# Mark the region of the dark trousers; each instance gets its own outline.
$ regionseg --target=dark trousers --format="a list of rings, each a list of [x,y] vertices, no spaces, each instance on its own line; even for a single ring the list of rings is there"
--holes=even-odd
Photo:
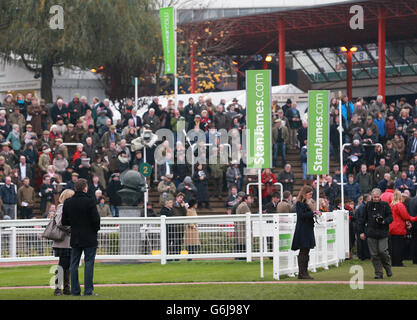
[[[183,243],[184,233],[184,225],[182,224],[170,224],[168,225],[167,226],[167,250],[168,254],[172,254],[179,255],[181,252]]]
[[[412,236],[411,241],[411,256],[413,263],[413,264],[417,264],[417,235],[415,232]]]
[[[84,252],[85,267],[84,270],[84,295],[91,295],[94,289],[93,284],[94,264],[97,247],[92,247],[88,248],[72,248],[71,261],[70,272],[71,270],[71,291],[72,295],[80,295],[81,291],[78,275],[78,269],[81,257],[82,252]]]
[[[370,255],[368,245],[367,240],[361,240],[360,238],[360,234],[357,234],[356,239],[357,237],[357,255],[360,260],[370,259]]]
[[[219,178],[214,178],[213,181],[215,187],[214,190],[214,197],[221,197],[223,190],[223,177]]]
[[[390,248],[390,252],[392,260],[392,266],[402,266],[403,264],[402,260],[403,260],[404,249],[405,245],[405,237],[401,235],[391,235],[390,240],[391,243]]]
[[[71,257],[69,256],[61,256],[63,257],[59,257],[59,261],[58,265],[62,267],[63,270],[67,270],[70,269]]]
[[[33,209],[31,208],[25,207],[21,207],[20,209],[21,219],[32,219],[33,215]]]
[[[282,156],[282,167],[285,167],[286,163],[286,144],[283,142],[278,142],[273,145],[273,158],[274,166],[277,167],[278,167],[278,157],[280,153]]]

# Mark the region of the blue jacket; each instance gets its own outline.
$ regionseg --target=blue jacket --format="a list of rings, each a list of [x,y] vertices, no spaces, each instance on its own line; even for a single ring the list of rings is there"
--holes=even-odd
[[[346,104],[342,103],[342,115],[346,122],[347,120],[348,122],[348,114],[346,106]],[[350,102],[348,103],[351,113],[352,116],[354,112],[354,106],[352,102]]]
[[[407,177],[405,181],[400,178],[395,181],[395,189],[398,189],[402,192],[407,189],[401,186],[406,185],[413,196],[414,191],[414,187],[415,187],[411,179]]]
[[[384,119],[381,118],[380,120],[376,119],[374,119],[374,123],[377,125],[378,131],[379,136],[384,137],[385,137],[386,133],[385,127],[385,123]]]
[[[357,201],[361,194],[361,190],[359,184],[356,182],[352,183],[354,184],[347,183],[344,187],[344,196],[355,202],[355,206],[357,203]]]
[[[14,185],[12,185],[9,187],[5,186],[7,185],[2,185],[0,188],[0,192],[1,198],[4,204],[13,205],[17,204],[17,197]]]

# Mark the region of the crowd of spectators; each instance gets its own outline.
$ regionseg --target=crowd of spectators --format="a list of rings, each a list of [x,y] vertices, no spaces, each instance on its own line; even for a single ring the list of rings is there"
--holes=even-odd
[[[159,203],[163,207],[169,200],[174,202],[179,192],[183,195],[185,204],[195,200],[197,208],[210,208],[210,199],[215,198],[224,201],[226,214],[234,214],[245,195],[247,183],[257,182],[257,172],[245,172],[245,151],[239,143],[236,154],[225,163],[220,162],[220,155],[227,146],[218,139],[217,133],[222,129],[230,132],[228,143],[234,143],[233,136],[241,136],[246,126],[246,111],[235,98],[228,106],[223,98],[217,106],[201,96],[195,101],[191,97],[188,102],[168,100],[167,106],[160,105],[158,98],[154,98],[144,114],[139,115],[131,98],[119,106],[121,118],[115,120],[110,100],[94,97],[89,104],[88,99],[77,94],[67,103],[59,96],[51,106],[29,93],[25,95],[6,95],[0,106],[0,179],[4,184],[0,187],[1,215],[3,219],[32,218],[36,198],[40,197],[41,216],[46,217],[55,210],[60,191],[73,188],[79,177],[89,180],[89,195],[96,199],[100,215],[118,217],[122,201],[118,193],[121,188],[120,175],[127,170],[137,170],[145,160],[158,172],[156,185],[151,178],[147,182],[160,193]],[[351,211],[352,222],[371,189],[378,187],[385,194],[399,190],[405,198],[415,196],[417,175],[417,100],[411,106],[405,99],[386,105],[380,95],[368,104],[362,97],[351,101],[343,96],[340,111],[338,98],[331,99],[330,109],[330,142],[331,156],[339,161],[339,112],[342,112],[343,142],[348,145],[343,149],[344,179],[342,183],[340,170],[320,178],[319,208],[323,211],[340,209],[341,188],[339,184],[344,183],[345,208]],[[274,100],[272,108],[274,124],[272,130],[274,168],[262,170],[262,200],[264,212],[294,211],[293,205],[295,177],[291,164],[287,163],[287,150],[298,150],[303,171],[302,183],[311,184],[316,194],[317,181],[307,175],[307,113],[301,115],[296,102],[289,100],[281,106]],[[197,143],[194,153],[196,157],[215,157],[219,159],[216,164],[196,164],[194,168],[184,162],[187,146],[177,139],[178,132],[200,129],[206,136],[208,142],[214,136],[215,145],[208,148],[197,139],[186,142],[191,145]],[[174,146],[158,139],[155,133],[160,129],[172,130],[174,137]],[[282,183],[284,197],[282,202],[277,192],[276,183]],[[155,151],[164,159],[156,163]],[[148,213],[156,215],[150,203]],[[250,189],[250,193],[256,197],[258,192]],[[213,195],[209,191],[210,183],[214,188]],[[223,199],[222,192],[227,192],[228,196]]]

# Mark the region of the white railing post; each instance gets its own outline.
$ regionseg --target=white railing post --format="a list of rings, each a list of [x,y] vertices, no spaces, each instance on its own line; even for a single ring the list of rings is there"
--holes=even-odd
[[[16,258],[16,246],[17,240],[16,227],[12,227],[11,229],[10,240],[10,257],[12,258]]]
[[[278,183],[275,183],[273,184],[280,187],[280,201],[283,201],[283,194],[284,190],[283,192],[283,187],[282,183],[276,182]]]
[[[245,225],[246,229],[246,256],[247,262],[251,262],[252,260],[252,247],[251,224],[251,213],[249,212],[247,213],[246,214],[246,221]]]
[[[294,263],[295,261],[295,251],[291,250],[291,247],[288,252],[288,255],[290,272],[289,276],[291,277],[295,277],[295,272],[298,271],[298,268],[296,263]],[[296,216],[294,213],[291,218],[291,230],[290,235],[291,233],[291,240],[293,237],[294,232],[295,230],[296,220]]]
[[[328,216],[327,212],[323,212],[324,224],[324,233],[322,239],[323,237],[323,254],[322,252],[324,263],[324,269],[327,270],[328,270],[328,264],[329,259],[328,250],[327,236],[328,224]]]
[[[166,264],[167,247],[167,243],[166,224],[166,217],[165,215],[161,215],[160,228],[160,242],[161,260],[161,264],[164,265]]]
[[[344,226],[344,215],[343,211],[336,211],[335,213],[336,227],[336,243],[337,259],[340,261],[344,261],[346,257],[345,256],[345,250],[344,245],[345,241]]]
[[[345,258],[349,258],[350,254],[350,242],[349,223],[349,212],[345,210],[344,212],[343,210],[344,226],[344,233],[345,237],[344,242],[345,254]]]
[[[273,278],[274,280],[278,280],[280,279],[279,270],[279,223],[279,215],[274,215],[273,218],[274,229],[273,238]]]
[[[0,226],[0,260],[2,257],[2,229]]]

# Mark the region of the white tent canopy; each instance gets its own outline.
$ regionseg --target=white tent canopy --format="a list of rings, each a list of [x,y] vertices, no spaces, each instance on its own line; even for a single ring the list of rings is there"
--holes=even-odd
[[[233,90],[235,91],[212,92],[208,93],[186,94],[178,94],[178,100],[184,101],[184,105],[187,105],[189,98],[193,98],[196,103],[201,95],[206,101],[207,98],[211,98],[211,100],[214,105],[218,105],[222,99],[226,99],[226,106],[232,103],[233,98],[237,98],[239,103],[245,108],[246,106],[246,90]],[[272,88],[272,95],[276,95],[285,96],[291,97],[295,95],[304,94],[304,92],[298,88],[291,84],[286,84],[288,85],[274,86]],[[172,94],[171,96],[159,96],[159,102],[162,106],[166,106],[169,99],[175,100]],[[140,100],[145,101],[149,105],[152,101],[153,97],[141,97]],[[282,100],[277,102],[282,103]]]

